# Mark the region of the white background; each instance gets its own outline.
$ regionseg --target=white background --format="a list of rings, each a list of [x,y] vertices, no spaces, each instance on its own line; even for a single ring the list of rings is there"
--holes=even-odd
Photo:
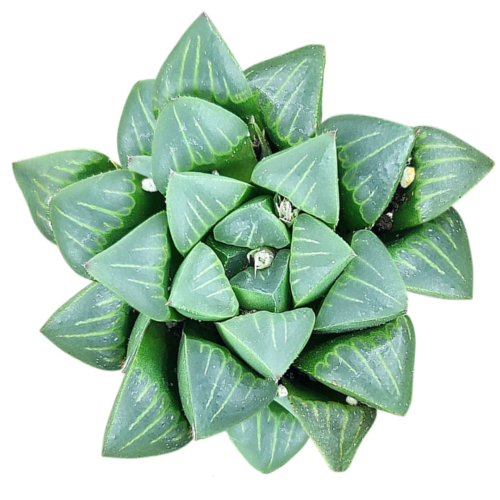
[[[2,64],[0,111],[2,174],[1,291],[1,417],[2,499],[100,499],[217,497],[222,498],[341,498],[404,499],[429,498],[498,498],[499,396],[500,329],[498,325],[499,293],[498,209],[500,167],[456,205],[467,226],[475,263],[475,300],[454,302],[411,295],[409,311],[417,330],[417,353],[413,404],[405,418],[379,412],[376,423],[361,446],[350,469],[343,474],[330,472],[311,442],[283,469],[265,477],[248,466],[224,434],[192,444],[174,454],[139,460],[106,459],[100,456],[103,432],[122,374],[99,371],[72,359],[37,332],[52,312],[87,283],[66,266],[56,247],[39,235],[13,177],[11,161],[70,148],[92,148],[117,158],[115,140],[121,109],[132,85],[139,79],[154,78],[162,63],[182,33],[203,10],[208,12],[243,68],[306,44],[325,44],[327,52],[323,117],[344,113],[368,114],[412,125],[435,125],[459,136],[498,161],[500,157],[499,125],[498,8],[495,1],[452,2],[316,1],[299,2],[247,1],[33,1],[2,1],[0,13]]]

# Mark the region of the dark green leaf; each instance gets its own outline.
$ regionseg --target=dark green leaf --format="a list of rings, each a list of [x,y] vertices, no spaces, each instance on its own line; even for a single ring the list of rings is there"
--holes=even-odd
[[[248,249],[227,245],[216,240],[211,233],[206,240],[205,243],[214,251],[224,267],[225,273],[228,279],[232,279],[237,274],[248,267],[249,263],[247,257]]]

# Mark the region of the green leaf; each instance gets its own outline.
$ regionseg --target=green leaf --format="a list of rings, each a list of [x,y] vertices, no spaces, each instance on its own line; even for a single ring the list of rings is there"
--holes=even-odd
[[[277,380],[283,375],[303,349],[310,337],[314,326],[314,314],[312,310],[307,308],[303,308],[281,313],[272,313],[265,311],[242,315],[216,325],[225,343],[253,368],[258,372],[266,377]]]
[[[464,224],[457,211],[451,208],[440,216],[415,228],[398,233],[388,235],[385,241],[388,249],[394,260],[409,291],[435,297],[450,299],[471,299],[473,294],[473,273],[472,260],[468,238]]]
[[[153,107],[157,116],[162,109],[172,100],[182,96],[192,96],[201,98],[219,105],[233,112],[248,122],[252,116],[258,116],[257,108],[250,88],[240,67],[219,33],[206,14],[201,14],[183,35],[164,63],[156,79],[153,95]]]
[[[221,263],[213,250],[203,243],[198,243],[182,263],[173,281],[169,304],[187,317],[203,321],[216,321],[226,319],[238,314],[239,306],[235,295],[225,274]]]
[[[334,281],[355,256],[351,248],[325,224],[306,214],[300,214],[294,224],[293,229],[290,263],[290,282],[295,306],[302,306],[314,301],[326,293]]]
[[[129,157],[140,155],[151,155],[152,142],[155,133],[156,123],[152,107],[152,97],[154,80],[144,80],[136,83],[133,87],[126,101],[121,117],[118,130],[117,141],[118,150],[120,161],[122,166],[127,166]]]
[[[273,402],[259,413],[227,431],[232,442],[250,465],[260,472],[265,473],[271,473],[283,466],[301,450],[309,438],[298,421],[290,412],[277,403]]]
[[[285,224],[276,217],[273,212],[273,202],[271,196],[260,196],[246,203],[231,213],[220,222],[216,226],[213,233],[216,240],[231,245],[253,249],[263,246],[278,248],[282,248],[290,245],[290,236]]]
[[[236,275],[244,269],[248,267],[249,263],[247,257],[248,249],[227,245],[216,240],[211,233],[207,238],[205,242],[216,254],[223,266],[226,275],[228,279],[232,279]]]
[[[182,332],[186,335],[191,338],[196,338],[200,340],[208,341],[216,344],[223,345],[222,341],[214,322],[202,322],[188,319],[184,321],[183,326]]]
[[[441,130],[429,127],[416,127],[417,135],[412,160],[412,165],[415,169],[415,181],[404,191],[407,199],[394,213],[393,220],[393,230],[399,230],[417,225],[433,219],[443,213],[480,181],[493,168],[493,161],[474,148],[452,135]]]
[[[319,127],[318,133],[335,132],[338,155],[341,218],[341,225],[347,232],[371,227],[384,212],[392,199],[400,181],[415,140],[415,134],[411,127],[373,117],[356,115],[343,115],[330,118]]]
[[[37,157],[13,163],[14,174],[17,182],[26,200],[32,217],[40,232],[51,242],[55,242],[55,240],[49,215],[49,205],[52,199],[60,190],[69,185],[94,175],[116,169],[116,165],[106,156],[92,150],[71,150]]]
[[[136,352],[127,370],[109,419],[104,439],[103,455],[108,457],[135,458],[159,455],[175,451],[189,443],[192,438],[190,427],[182,411],[175,372],[179,341],[163,323],[151,322],[146,326]]]
[[[125,360],[122,370],[126,372],[131,364],[137,353],[140,346],[145,333],[153,320],[147,316],[141,313],[138,316],[135,322],[131,333],[128,342]]]
[[[415,336],[413,326],[408,316],[402,316],[382,326],[337,337],[316,343],[306,348],[295,364],[299,369],[326,385],[336,390],[378,409],[399,415],[405,415],[411,403],[415,349]]]
[[[291,308],[291,297],[289,283],[289,273],[288,266],[290,255],[290,250],[280,250],[276,255],[270,267],[255,271],[253,267],[245,269],[230,280],[231,285],[242,308],[248,310],[263,310],[277,313],[282,312]]]
[[[127,347],[127,342],[132,326],[132,322],[129,305],[123,302],[110,291],[98,283],[92,283],[76,295],[55,312],[43,327],[41,331],[48,339],[65,352],[91,366],[107,370],[119,370],[123,364]]]
[[[160,212],[141,224],[108,249],[102,252],[89,261],[87,265],[87,270],[92,277],[114,292],[138,311],[157,321],[168,321],[170,314],[167,304],[171,251],[171,242],[168,232],[167,217],[165,212]]]
[[[180,349],[178,367],[180,395],[185,413],[193,428],[196,439],[205,438],[226,430],[249,418],[271,403],[276,393],[277,387],[274,381],[261,378],[230,354],[226,348],[205,340],[183,335]]]
[[[140,155],[136,156],[133,156],[128,159],[127,169],[137,173],[145,177],[152,179],[152,160],[151,156],[145,156]]]
[[[339,213],[339,194],[337,170],[337,154],[335,144],[335,136],[331,134],[324,134],[288,150],[282,151],[264,159],[256,166],[252,174],[252,183],[279,194],[291,201],[293,205],[331,225],[337,225]]]
[[[361,405],[351,406],[342,402],[337,393],[326,389],[294,384],[287,382],[286,386],[289,392],[289,398],[296,416],[305,431],[318,448],[330,468],[335,471],[345,471],[349,467],[360,444],[374,423],[376,415],[376,410]]]
[[[319,45],[303,47],[293,51],[255,65],[245,71],[245,75],[255,95],[265,123],[266,128],[270,138],[278,148],[283,149],[293,146],[306,140],[314,134],[321,119],[321,112],[325,55],[325,48]]]
[[[161,195],[144,192],[141,185],[142,177],[128,170],[120,170],[97,175],[66,187],[53,198],[50,207],[50,216],[56,241],[63,256],[73,270],[85,278],[88,274],[84,266],[93,256],[109,247],[150,216],[161,209],[162,203]]]
[[[379,325],[391,320],[404,313],[407,307],[407,295],[405,286],[400,274],[389,253],[379,239],[369,231],[363,230],[355,233],[351,242],[351,246],[357,257],[351,261],[343,273],[333,285],[326,297],[317,317],[315,329],[318,333],[337,333],[361,329]]]
[[[223,173],[255,165],[257,161],[253,149],[248,128],[242,120],[235,115],[215,105],[197,98],[182,97],[167,105],[158,119],[157,128],[153,142],[152,163],[153,180],[160,191],[165,193],[171,172],[201,171],[210,172],[217,170]]]
[[[166,196],[167,212],[171,235],[176,248],[184,256],[209,232],[212,227],[229,213],[251,197],[255,193],[255,189],[249,184],[225,177],[208,174],[191,172],[187,173],[178,173],[172,172],[167,189]]]

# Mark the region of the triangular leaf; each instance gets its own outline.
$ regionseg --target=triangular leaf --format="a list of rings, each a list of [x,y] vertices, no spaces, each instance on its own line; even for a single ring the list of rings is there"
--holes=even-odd
[[[152,160],[151,156],[137,155],[139,156],[133,156],[128,158],[127,169],[137,173],[145,177],[152,179]]]
[[[66,187],[53,198],[50,205],[50,216],[57,244],[63,256],[73,270],[82,276],[89,277],[84,266],[92,257],[109,247],[150,216],[159,211],[163,205],[161,195],[144,191],[141,184],[143,177],[126,169],[97,175]]]
[[[193,428],[196,438],[205,438],[226,430],[249,418],[272,402],[278,386],[271,380],[263,379],[230,354],[226,348],[205,340],[183,335],[179,355],[178,369],[180,394],[185,413]]]
[[[252,174],[252,183],[280,194],[291,201],[293,205],[331,225],[337,225],[339,214],[339,193],[337,171],[337,154],[335,144],[335,136],[331,134],[324,134],[288,150],[282,151],[264,159],[256,166]]]
[[[251,197],[255,192],[254,188],[249,184],[222,176],[192,172],[188,173],[171,173],[166,195],[167,212],[172,239],[177,249],[182,255],[186,255],[210,230],[213,226],[229,213]]]
[[[276,255],[270,267],[255,271],[254,268],[248,268],[233,277],[230,282],[240,305],[243,309],[250,310],[263,310],[271,312],[279,313],[291,308],[291,296],[289,284],[289,273],[288,266],[290,255],[290,250],[280,250]]]
[[[230,428],[227,432],[232,442],[250,465],[260,472],[268,474],[275,471],[292,459],[303,447],[309,438],[298,421],[290,412],[277,403],[273,402],[266,408],[249,419],[234,427]]]
[[[25,198],[34,221],[41,233],[51,242],[55,242],[53,231],[49,214],[49,204],[56,193],[65,187],[69,185],[91,176],[116,169],[116,165],[106,156],[92,150],[72,150],[45,155],[13,163],[14,174],[17,182]]]
[[[441,130],[429,127],[416,127],[416,139],[415,146],[412,156],[412,165],[415,169],[415,178],[413,182],[404,192],[406,200],[394,213],[393,220],[393,229],[398,230],[418,225],[442,214],[479,182],[493,168],[493,161],[477,150],[454,136]]]
[[[325,224],[306,214],[300,214],[293,226],[290,265],[290,282],[295,306],[302,306],[314,301],[326,293],[334,281],[354,257],[354,252],[346,243]]]
[[[356,115],[343,115],[330,118],[319,127],[318,133],[335,132],[338,154],[341,218],[342,229],[350,231],[371,227],[384,212],[393,197],[414,144],[415,134],[411,127],[372,117]]]
[[[286,386],[289,392],[289,398],[296,416],[305,431],[318,448],[330,468],[335,471],[345,471],[349,467],[360,444],[372,426],[376,416],[376,410],[361,405],[351,406],[341,401],[337,394],[326,389],[314,387],[310,384],[306,386],[293,383],[287,381]]]
[[[451,299],[471,299],[473,292],[473,272],[471,252],[465,226],[457,211],[451,207],[447,212],[436,218],[415,228],[399,233],[390,234],[385,241],[388,249],[394,260],[409,291],[435,297]]]
[[[404,283],[390,255],[382,243],[372,232],[364,230],[355,233],[352,239],[351,246],[357,257],[351,261],[342,274],[333,285],[326,297],[316,320],[315,330],[320,333],[337,333],[366,328],[382,324],[395,318],[404,313],[407,307],[407,295]]]
[[[88,262],[87,269],[92,277],[106,286],[140,312],[158,321],[168,321],[169,313],[167,304],[171,250],[171,241],[168,234],[167,217],[165,212],[160,212],[141,224],[108,249],[102,252]]]
[[[301,370],[324,384],[373,407],[399,415],[405,415],[411,403],[415,349],[415,336],[413,326],[408,316],[402,316],[382,326],[317,342],[305,349],[294,365]]]
[[[290,236],[285,224],[276,217],[273,212],[273,202],[271,196],[259,196],[241,206],[230,214],[220,222],[216,226],[213,233],[216,240],[231,245],[253,249],[264,246],[276,248],[282,248],[290,245]]]
[[[207,238],[205,242],[216,254],[220,260],[224,268],[227,278],[231,279],[240,272],[249,266],[249,262],[247,257],[248,249],[225,244],[216,240],[215,239],[212,233]]]
[[[265,123],[266,129],[272,141],[281,149],[295,145],[306,140],[314,134],[321,119],[321,113],[323,82],[323,76],[325,61],[325,48],[320,45],[302,47],[293,51],[255,65],[245,71],[245,75],[255,95]]]
[[[242,166],[251,168],[257,162],[253,149],[248,128],[242,120],[235,115],[215,105],[197,98],[183,97],[168,104],[160,115],[153,143],[152,164],[153,180],[160,191],[165,193],[171,171],[181,172],[196,171],[211,172],[216,169],[222,173],[238,169]]]
[[[217,325],[218,330],[226,344],[259,373],[267,377],[278,379],[284,374],[305,346],[312,332],[315,318],[312,309],[303,308],[281,313],[272,313],[265,311],[242,315],[224,322]]]
[[[72,356],[94,367],[107,370],[120,370],[124,360],[132,324],[129,305],[123,302],[110,291],[100,284],[92,283],[76,295],[55,312],[40,331],[54,344]]]
[[[225,274],[221,263],[214,252],[205,243],[198,243],[182,263],[173,281],[169,304],[187,317],[203,321],[216,321],[230,318],[238,313],[239,307],[236,297]]]
[[[192,438],[190,427],[182,411],[175,373],[178,348],[178,340],[164,324],[151,321],[146,326],[136,352],[127,370],[108,422],[104,440],[103,455],[108,457],[135,458],[159,455],[175,451],[189,443]]]
[[[169,101],[180,96],[194,96],[210,101],[230,110],[248,122],[252,116],[257,116],[258,112],[251,90],[240,67],[219,33],[206,14],[201,14],[188,29],[181,38],[164,63],[156,79],[153,97],[153,106],[157,115]]]

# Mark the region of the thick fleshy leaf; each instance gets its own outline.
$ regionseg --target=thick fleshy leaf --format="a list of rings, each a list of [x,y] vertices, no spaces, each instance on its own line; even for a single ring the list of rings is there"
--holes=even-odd
[[[189,443],[192,438],[191,429],[182,411],[175,372],[179,341],[171,331],[164,324],[152,321],[146,325],[138,346],[127,370],[108,422],[104,439],[103,455],[108,457],[135,458],[159,455],[175,451]]]
[[[288,150],[282,151],[264,159],[254,169],[252,175],[252,182],[264,188],[280,194],[291,201],[293,205],[331,225],[337,225],[339,214],[339,195],[337,165],[337,155],[334,134],[324,134]]]
[[[330,118],[319,127],[318,133],[335,132],[338,155],[341,219],[343,230],[350,231],[371,227],[384,212],[393,197],[402,176],[413,146],[415,138],[414,130],[410,127],[396,123],[368,116],[352,115],[343,115]]]
[[[227,432],[232,442],[250,465],[260,472],[265,473],[271,473],[284,465],[296,455],[303,447],[309,438],[298,421],[290,412],[277,403],[273,402],[266,408],[249,419],[234,427],[230,428]]]
[[[211,172],[216,169],[222,173],[244,166],[252,168],[257,162],[253,149],[248,128],[240,118],[216,105],[196,98],[182,97],[168,104],[160,115],[153,143],[152,164],[153,180],[160,191],[165,193],[171,171],[181,172],[196,171]]]
[[[107,370],[119,370],[124,362],[127,347],[127,343],[132,327],[132,321],[129,305],[122,301],[110,291],[98,283],[92,283],[71,299],[55,312],[40,331],[58,347],[72,356],[94,367]]]
[[[126,353],[126,357],[123,366],[122,371],[126,372],[128,368],[131,364],[137,353],[143,337],[150,324],[153,320],[145,315],[143,314],[139,314],[136,319],[131,333],[129,338]]]
[[[138,311],[158,321],[167,321],[170,315],[167,304],[171,251],[171,242],[168,232],[167,217],[165,212],[160,212],[141,224],[116,243],[90,260],[87,265],[87,270],[92,277],[114,292]]]
[[[49,205],[52,199],[60,190],[69,185],[94,175],[116,169],[116,165],[105,155],[91,150],[72,150],[45,155],[13,163],[13,167],[16,180],[25,198],[34,221],[41,233],[51,242],[55,242],[53,231],[49,214]]]
[[[218,330],[226,344],[259,373],[270,378],[278,379],[283,375],[303,349],[309,339],[313,329],[315,317],[313,311],[307,308],[303,308],[281,313],[272,313],[265,311],[261,311],[236,317],[217,325]]]
[[[447,212],[436,218],[415,228],[397,233],[390,234],[385,241],[387,247],[394,260],[409,291],[435,297],[450,299],[471,299],[473,292],[473,272],[471,252],[465,227],[460,215],[451,207]]]
[[[218,241],[210,234],[205,242],[216,254],[220,260],[224,268],[225,273],[228,279],[231,279],[240,272],[249,266],[248,258],[247,257],[248,249],[226,244]]]
[[[143,80],[136,83],[133,87],[126,101],[121,117],[118,130],[117,141],[118,151],[121,164],[124,168],[128,165],[128,157],[140,155],[151,155],[152,143],[156,126],[156,121],[153,113],[152,104],[152,97],[154,80]]]
[[[325,48],[320,45],[310,45],[257,64],[246,70],[245,75],[254,93],[263,117],[268,135],[275,145],[281,149],[295,145],[306,140],[314,134],[321,119],[321,114],[323,83],[323,76],[325,61]]]
[[[273,212],[273,201],[271,196],[259,196],[238,208],[217,224],[213,233],[216,240],[226,244],[253,249],[264,246],[276,248],[282,248],[290,245],[290,236],[285,224],[276,217]]]
[[[178,173],[172,172],[167,189],[166,196],[167,212],[170,230],[173,241],[177,249],[182,255],[186,255],[210,230],[213,226],[233,210],[251,197],[255,193],[255,189],[249,184],[222,176],[194,172],[184,173]]]
[[[174,278],[169,303],[182,314],[190,318],[205,321],[217,321],[229,318],[238,314],[239,307],[237,299],[225,274],[223,266],[213,250],[203,243],[198,243],[182,263]]]
[[[291,296],[289,282],[289,273],[288,266],[290,255],[290,250],[280,250],[276,255],[270,267],[255,271],[253,267],[244,270],[231,279],[230,283],[235,293],[241,308],[248,310],[258,310],[279,313],[291,308]]]
[[[405,286],[400,274],[388,251],[380,240],[370,231],[363,230],[355,233],[352,239],[351,247],[357,256],[351,261],[342,274],[333,285],[323,302],[316,321],[315,330],[319,333],[338,333],[372,327],[389,321],[404,313],[407,307],[407,295]]]
[[[89,277],[84,266],[90,259],[113,244],[146,219],[161,209],[163,204],[161,195],[144,191],[141,186],[142,176],[127,170],[119,170],[94,176],[66,187],[53,198],[50,207],[50,216],[57,244],[63,256],[72,269],[82,276]]]
[[[394,212],[393,221],[393,229],[398,230],[415,226],[432,219],[443,213],[480,181],[493,168],[493,161],[477,150],[454,136],[441,130],[429,127],[416,127],[416,140],[412,158],[412,165],[415,169],[415,180],[405,191],[406,201]]]
[[[188,319],[184,321],[183,326],[182,332],[186,335],[191,338],[196,338],[200,340],[207,341],[211,342],[215,344],[224,345],[219,333],[214,322],[202,322]]]
[[[354,257],[355,255],[351,248],[336,234],[327,226],[318,220],[306,214],[300,214],[294,224],[293,229],[290,263],[290,282],[295,306],[302,306],[314,301],[326,293],[334,281]]]
[[[153,97],[153,106],[157,115],[172,100],[182,96],[194,96],[217,104],[231,111],[247,121],[253,116],[258,116],[257,108],[249,85],[240,67],[219,33],[206,14],[201,14],[188,29],[181,38],[164,63],[156,79]]]
[[[399,415],[405,415],[411,404],[415,348],[415,336],[413,326],[408,316],[402,316],[380,327],[352,333],[315,343],[305,349],[294,365],[301,370],[324,384],[375,408]]]
[[[310,385],[301,385],[287,381],[286,386],[289,392],[289,398],[296,416],[305,431],[318,448],[330,468],[335,471],[345,471],[350,465],[360,444],[374,423],[377,410],[361,405],[352,406],[344,403],[336,392]]]
[[[137,173],[145,177],[152,179],[152,156],[147,156],[139,155],[130,157],[127,165],[127,169]]]
[[[231,354],[225,347],[194,337],[183,335],[179,355],[178,369],[180,394],[185,413],[193,428],[196,438],[205,438],[226,430],[249,418],[270,404],[276,393],[277,387],[274,381],[262,378],[256,374]]]

